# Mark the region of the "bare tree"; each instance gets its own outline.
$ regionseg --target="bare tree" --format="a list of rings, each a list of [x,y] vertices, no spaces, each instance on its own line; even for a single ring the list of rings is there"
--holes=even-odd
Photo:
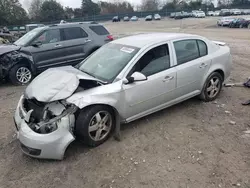
[[[29,12],[28,10],[30,18],[36,20],[40,20],[40,13],[42,4],[44,0],[33,0],[33,2],[32,0],[29,8]]]
[[[158,0],[142,0],[142,10],[145,11],[153,11],[158,10],[160,3],[160,1]]]

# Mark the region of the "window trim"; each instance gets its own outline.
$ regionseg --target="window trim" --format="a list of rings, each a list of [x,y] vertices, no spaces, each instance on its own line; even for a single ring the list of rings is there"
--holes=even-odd
[[[199,55],[200,57],[199,58],[203,57],[208,55],[208,46],[205,41],[198,39],[196,39],[197,47],[198,45]],[[200,45],[199,47],[198,41],[200,41],[204,43],[206,47],[206,55],[201,56],[200,49]]]
[[[76,27],[70,27],[60,28],[62,35],[62,41],[66,41],[75,40],[83,39],[89,37],[88,33],[83,29],[81,28],[83,27],[79,27],[75,26]],[[71,29],[72,28],[78,28],[82,30],[84,34],[85,33],[87,35],[81,38],[70,39],[66,39],[66,36],[64,30],[67,29]]]
[[[175,63],[174,67],[177,66],[179,66],[190,62],[204,57],[208,55],[209,51],[209,49],[206,41],[202,39],[198,38],[182,38],[184,39],[173,40],[171,43],[174,55],[175,62],[174,65]],[[199,56],[198,58],[185,62],[186,63],[178,64],[178,62],[176,52],[174,44],[176,42],[184,41],[187,40],[194,40],[196,41],[197,49],[198,47]],[[198,41],[201,41],[205,43],[207,50],[207,54],[203,56],[200,55],[200,49],[198,43]]]

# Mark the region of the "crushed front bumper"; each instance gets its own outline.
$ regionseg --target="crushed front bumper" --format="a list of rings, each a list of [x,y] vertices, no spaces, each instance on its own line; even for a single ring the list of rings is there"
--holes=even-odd
[[[62,118],[57,124],[58,128],[54,132],[47,134],[40,134],[33,131],[24,120],[27,113],[24,109],[23,106],[24,97],[22,96],[19,102],[15,113],[14,120],[17,130],[17,137],[21,143],[21,148],[24,153],[30,156],[37,158],[51,159],[62,160],[64,156],[65,151],[70,143],[74,141],[75,139],[71,132],[70,133],[70,128],[74,126],[75,118],[73,114],[70,114]]]

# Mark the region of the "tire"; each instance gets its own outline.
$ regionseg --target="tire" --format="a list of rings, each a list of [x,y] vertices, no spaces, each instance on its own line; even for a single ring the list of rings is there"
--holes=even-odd
[[[243,28],[243,25],[241,24],[240,23],[239,28]]]
[[[115,118],[113,110],[110,107],[102,105],[94,105],[96,106],[91,106],[86,108],[81,111],[76,121],[75,134],[78,140],[82,141],[85,144],[91,147],[96,147],[104,143],[110,136],[114,129],[115,125]],[[109,118],[104,124],[100,121],[105,121],[104,118],[107,117]],[[92,127],[92,130],[90,130],[90,127]],[[96,115],[99,114],[100,116]]]
[[[202,100],[206,102],[208,102],[212,101],[216,99],[220,93],[222,88],[223,79],[220,73],[216,72],[213,72],[207,79],[204,85],[201,93],[199,97]],[[212,79],[214,83],[215,84],[217,85],[213,85],[212,84]],[[218,83],[216,84],[215,81],[216,83],[218,79]],[[210,90],[212,91],[209,91]]]
[[[18,64],[14,66],[10,69],[9,74],[9,78],[12,84],[17,85],[25,85],[29,83],[33,78],[33,74],[31,70],[28,65],[22,64]],[[21,75],[20,74],[24,73],[22,74],[24,74],[23,76]],[[17,75],[19,74],[19,76]]]

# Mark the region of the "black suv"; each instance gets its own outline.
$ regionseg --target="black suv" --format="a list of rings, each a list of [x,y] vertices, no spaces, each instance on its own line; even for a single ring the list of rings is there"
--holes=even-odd
[[[13,84],[21,85],[29,83],[35,75],[49,68],[54,67],[70,65],[74,66],[80,62],[104,44],[113,40],[113,38],[105,28],[104,26],[94,22],[85,22],[81,23],[67,23],[36,28],[23,36],[12,45],[0,45],[0,79],[4,79],[9,78]]]

